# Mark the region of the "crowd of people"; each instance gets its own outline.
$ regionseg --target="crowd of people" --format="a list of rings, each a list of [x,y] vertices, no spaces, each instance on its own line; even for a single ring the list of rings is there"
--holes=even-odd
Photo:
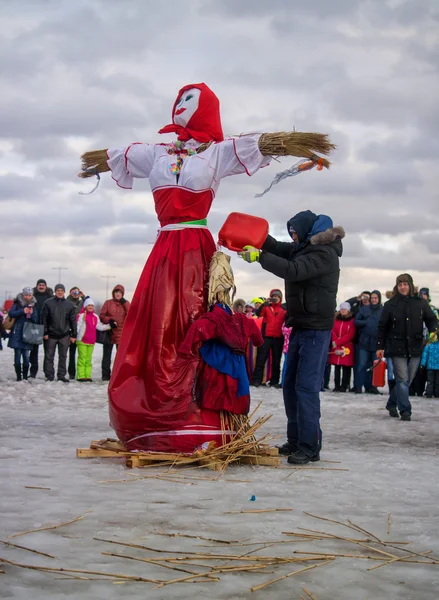
[[[92,382],[92,356],[96,342],[103,343],[102,374],[102,381],[109,381],[111,376],[111,359],[114,346],[118,346],[130,304],[124,297],[125,291],[123,285],[116,285],[112,292],[112,297],[106,301],[97,316],[93,299],[82,292],[79,287],[73,286],[66,298],[64,285],[59,282],[52,291],[44,279],[39,279],[34,288],[26,287],[18,294],[9,308],[7,314],[0,313],[0,339],[8,339],[8,346],[14,350],[14,367],[17,381],[35,379],[39,369],[39,349],[41,344],[44,350],[43,369],[46,381],[55,381],[55,357],[58,353],[58,362],[56,372],[57,380],[66,383],[75,379],[81,382]],[[36,326],[29,331],[28,322]]]
[[[377,350],[383,347],[378,345],[378,339],[383,340],[384,321],[379,336],[380,322],[384,308],[381,292],[377,290],[361,292],[362,293],[341,303],[336,311],[322,387],[322,391],[329,390],[332,376],[334,385],[331,391],[341,393],[351,392],[357,394],[366,393],[378,395],[382,394],[377,387],[372,384],[372,372],[377,360]],[[264,343],[259,349],[254,366],[249,362],[251,385],[255,387],[266,386],[282,389],[285,375],[288,346],[292,328],[286,325],[286,306],[283,302],[283,296],[281,290],[275,289],[270,292],[269,298],[257,297],[249,302],[239,299],[234,302],[233,310],[259,321]],[[439,345],[436,332],[431,335],[425,322],[415,335],[422,341],[422,354],[417,348],[416,353],[420,358],[419,362],[412,360],[409,395],[414,396],[439,397]],[[394,290],[385,293],[390,307],[396,304],[389,301],[398,295],[398,284],[405,283],[412,300],[423,300],[427,302],[433,314],[438,318],[438,311],[431,301],[429,288],[416,289],[408,274],[399,277],[408,280],[399,282]],[[392,316],[392,332],[388,337],[387,343],[388,351],[386,357],[387,377],[390,393],[396,385],[394,362],[398,363],[398,349],[394,347],[396,319]],[[405,317],[411,328],[416,327],[410,315]],[[400,322],[404,318],[401,313],[407,310],[400,306]],[[283,355],[284,356],[282,376],[280,370]],[[406,337],[405,330],[401,334],[401,340]],[[383,317],[389,319],[387,310]]]
[[[6,331],[3,323],[5,315],[0,313],[0,339],[9,339],[8,346],[14,350],[14,365],[17,381],[35,378],[39,369],[39,344],[30,344],[23,339],[24,324],[28,321],[43,326],[44,374],[47,382],[55,379],[55,355],[58,350],[57,379],[65,383],[75,379],[82,382],[92,382],[92,356],[96,342],[103,344],[102,381],[110,381],[113,349],[118,346],[130,304],[124,297],[124,287],[120,285],[114,287],[111,298],[104,303],[98,315],[94,311],[94,301],[76,286],[71,288],[66,298],[63,284],[56,284],[54,291],[48,287],[45,280],[39,279],[34,288],[26,287],[18,294],[8,312],[9,318],[15,321],[10,331]],[[380,290],[366,291],[341,303],[335,316],[321,390],[329,390],[332,374],[335,392],[382,394],[372,383],[372,370],[377,357],[377,351],[383,349],[383,325],[379,331],[384,308]],[[262,295],[247,302],[238,298],[233,305],[233,311],[255,320],[262,334],[263,343],[257,350],[250,339],[246,350],[246,364],[252,387],[268,386],[277,389],[283,389],[286,367],[286,359],[292,328],[286,325],[287,312],[281,289],[272,289],[267,299]],[[436,333],[430,335],[427,324],[423,322],[422,333],[417,333],[423,352],[417,351],[419,361],[411,360],[409,396],[439,397],[439,346]],[[392,347],[399,344],[394,330],[387,341],[387,377],[390,393],[396,385],[394,362],[398,363],[397,355],[391,357]],[[415,289],[408,274],[406,284],[411,298],[425,300],[437,318],[438,312],[431,302],[429,288]],[[391,299],[398,295],[398,283],[395,289],[385,294],[391,308]],[[409,314],[410,327],[415,326]],[[407,309],[400,307],[401,314]]]

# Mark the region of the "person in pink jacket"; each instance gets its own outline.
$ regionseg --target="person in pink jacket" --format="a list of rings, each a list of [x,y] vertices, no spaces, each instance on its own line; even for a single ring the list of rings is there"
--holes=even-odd
[[[335,320],[331,335],[331,347],[328,358],[328,364],[335,365],[334,384],[335,382],[334,392],[346,392],[349,388],[351,376],[351,371],[355,361],[354,346],[353,342],[356,331],[354,317],[351,312],[351,305],[347,302],[343,302],[340,306],[337,314]]]

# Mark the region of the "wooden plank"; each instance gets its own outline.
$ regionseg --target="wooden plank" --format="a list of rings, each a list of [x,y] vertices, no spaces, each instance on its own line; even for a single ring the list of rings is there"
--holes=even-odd
[[[120,458],[126,456],[126,453],[116,452],[109,450],[98,449],[84,448],[77,448],[76,453],[77,458],[98,458],[96,457],[103,458]]]
[[[238,463],[243,464],[259,465],[268,466],[278,466],[282,463],[280,457],[272,456],[255,455],[251,456],[241,456]]]

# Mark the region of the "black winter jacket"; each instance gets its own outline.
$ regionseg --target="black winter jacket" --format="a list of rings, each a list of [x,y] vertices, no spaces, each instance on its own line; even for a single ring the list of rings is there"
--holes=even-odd
[[[53,290],[50,288],[46,287],[46,291],[42,293],[38,292],[37,287],[36,286],[33,290],[33,295],[36,301],[36,303],[40,317],[40,322],[41,320],[43,304],[45,303],[45,301],[52,297],[53,297]]]
[[[42,315],[42,322],[44,325],[44,335],[47,335],[51,338],[60,339],[67,336],[76,338],[77,332],[77,326],[75,308],[72,303],[64,298],[60,299],[55,296],[46,301],[43,306]]]
[[[430,332],[434,331],[438,325],[437,319],[427,301],[423,299],[397,294],[385,304],[378,327],[377,350],[384,349],[389,357],[418,357],[422,355],[423,347],[423,328],[424,322]]]
[[[263,246],[260,258],[260,264],[266,270],[285,280],[287,312],[286,325],[301,329],[322,330],[331,330],[334,323],[339,276],[339,258],[342,254],[343,249],[341,240],[345,234],[342,227],[334,227],[313,236],[299,251],[295,243],[279,242],[269,235]]]

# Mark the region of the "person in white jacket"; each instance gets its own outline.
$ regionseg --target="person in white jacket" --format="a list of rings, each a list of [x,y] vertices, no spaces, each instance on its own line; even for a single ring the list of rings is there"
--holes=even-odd
[[[91,382],[92,366],[92,357],[96,340],[96,330],[103,331],[109,330],[112,326],[103,324],[94,312],[94,301],[89,297],[85,299],[83,306],[85,310],[77,316],[77,336],[76,341],[78,353],[77,364],[77,380],[81,382]]]

